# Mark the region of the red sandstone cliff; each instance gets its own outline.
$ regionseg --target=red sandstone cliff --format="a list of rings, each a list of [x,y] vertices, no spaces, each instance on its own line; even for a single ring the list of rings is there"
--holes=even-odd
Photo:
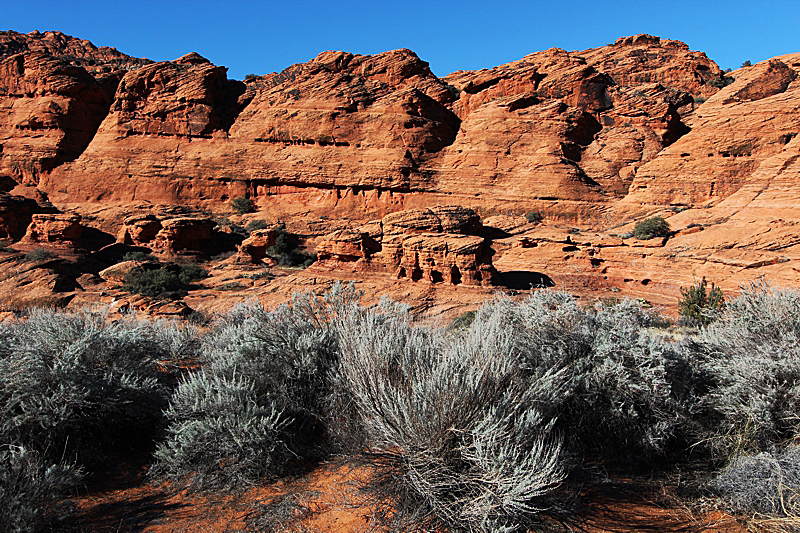
[[[405,207],[441,203],[446,196],[465,204],[553,208],[553,201],[606,203],[625,195],[636,169],[688,131],[680,113],[697,97],[715,93],[711,81],[721,79],[721,70],[703,55],[680,43],[642,35],[586,52],[544,51],[490,70],[456,73],[439,80],[412,51],[399,50],[368,57],[327,51],[313,60],[245,83],[227,80],[224,71],[195,54],[129,71],[121,80],[108,114],[87,149],[75,160],[43,176],[39,185],[60,202],[120,201],[185,202],[216,205],[238,195],[249,195],[266,208],[296,198],[300,209],[312,201],[319,209],[366,210],[373,216]]]
[[[324,264],[351,263],[361,275],[384,271],[394,277],[419,269],[421,282],[453,281],[453,271],[481,284],[476,273],[493,263],[501,272],[490,277],[501,284],[511,273],[530,272],[573,290],[612,291],[674,302],[679,287],[704,274],[731,290],[764,271],[781,283],[795,284],[800,241],[796,238],[800,143],[799,55],[782,56],[726,75],[709,58],[680,42],[644,35],[622,38],[610,45],[583,51],[545,50],[488,70],[456,72],[440,80],[413,51],[398,50],[370,56],[331,51],[282,71],[242,82],[228,79],[226,71],[193,52],[173,61],[151,63],[54,32],[25,34],[0,31],[0,187],[8,191],[17,183],[39,186],[59,208],[86,215],[85,220],[113,234],[128,231],[122,241],[168,251],[187,238],[172,235],[156,247],[162,221],[143,217],[168,205],[226,213],[230,199],[244,195],[255,200],[261,219],[284,222],[310,237],[329,235],[317,243]],[[487,226],[496,233],[491,244],[472,234],[388,232],[374,221],[396,212],[452,204],[474,208],[484,214],[542,212],[545,225]],[[664,243],[638,243],[614,236],[629,231],[637,217],[664,214],[678,233]],[[38,208],[16,196],[7,196],[0,206],[0,234],[17,241]],[[564,223],[600,230],[589,237],[569,237]],[[126,215],[140,216],[128,229],[121,228]]]

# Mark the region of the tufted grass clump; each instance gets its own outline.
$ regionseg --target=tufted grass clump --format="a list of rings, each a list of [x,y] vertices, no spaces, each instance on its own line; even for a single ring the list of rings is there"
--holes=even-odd
[[[53,251],[43,248],[37,248],[28,252],[23,255],[23,260],[27,262],[37,262],[47,260],[56,257],[56,255]]]

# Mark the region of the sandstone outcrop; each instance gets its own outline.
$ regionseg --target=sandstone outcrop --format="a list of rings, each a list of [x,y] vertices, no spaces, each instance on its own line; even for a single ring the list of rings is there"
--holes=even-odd
[[[239,246],[236,253],[232,257],[231,262],[239,264],[262,264],[267,256],[266,252],[267,248],[274,246],[276,241],[277,231],[274,229],[262,229],[258,230],[254,230]]]
[[[172,258],[178,255],[192,255],[207,256],[218,251],[221,240],[226,236],[217,231],[217,224],[212,218],[193,216],[175,216],[163,218],[152,214],[127,216],[117,236],[117,242],[124,245],[148,248],[155,254],[168,258]]]
[[[491,262],[492,250],[484,238],[474,234],[481,230],[480,219],[474,211],[457,206],[442,206],[429,209],[408,210],[387,215],[380,222],[376,221],[358,228],[336,231],[322,239],[316,246],[319,266],[323,268],[343,268],[351,264],[357,271],[390,275],[398,279],[407,279],[413,282],[422,280],[432,283],[445,283],[456,285],[489,286],[496,281],[496,274]]]
[[[33,214],[47,212],[53,209],[42,207],[39,203],[32,199],[17,195],[13,195],[6,193],[0,193],[0,239],[7,239],[13,241],[18,241],[25,235],[28,225],[31,223]]]
[[[744,185],[760,188],[782,171],[773,158],[783,158],[798,153],[795,138],[800,132],[800,81],[795,79],[800,67],[800,56],[791,54],[730,73],[735,81],[711,97],[694,111],[690,119],[691,132],[660,152],[657,157],[639,168],[621,208],[628,208],[638,205],[669,206],[694,206],[718,202],[734,194]],[[763,164],[765,171],[758,173]]]
[[[147,214],[145,215],[136,215],[125,218],[121,229],[117,238],[117,242],[128,245],[137,246],[148,246],[162,228],[162,222],[153,214]]]
[[[14,32],[0,32],[0,157],[0,175],[6,174],[20,183],[37,184],[41,176],[67,161],[72,161],[80,156],[93,138],[100,124],[106,116],[119,80],[125,70],[141,66],[147,60],[138,60],[107,47],[98,48],[87,41],[73,38],[57,32],[21,34]]]
[[[37,244],[53,246],[74,246],[83,234],[84,228],[81,224],[81,216],[76,214],[58,214],[34,214],[21,243],[26,244]]]
[[[643,35],[622,38],[610,45],[582,51],[546,50],[488,70],[456,72],[440,80],[413,51],[399,50],[368,56],[330,51],[279,72],[239,82],[196,53],[154,64],[55,33],[33,34],[0,33],[0,190],[11,191],[16,182],[38,186],[63,210],[82,214],[94,226],[116,233],[121,244],[151,248],[156,254],[210,256],[215,249],[233,250],[240,242],[215,230],[212,219],[178,214],[208,212],[230,216],[230,201],[242,195],[254,201],[263,220],[284,220],[318,247],[319,272],[352,271],[353,275],[381,274],[383,280],[428,280],[429,288],[497,284],[521,288],[548,283],[580,292],[582,288],[673,301],[696,273],[731,289],[760,273],[770,273],[777,282],[796,283],[800,149],[800,55],[785,55],[727,74],[705,56],[680,42]],[[623,236],[637,219],[657,213],[668,218],[676,233],[664,242],[636,242]],[[0,195],[0,237],[18,239],[33,205]],[[263,262],[272,235],[256,231],[239,248],[230,266]],[[32,225],[32,242],[74,243],[54,229],[55,241]],[[545,219],[533,225],[520,216],[535,210]],[[159,216],[135,216],[118,225],[126,214],[153,212]],[[483,227],[475,212],[494,216]],[[186,211],[168,213],[163,206],[176,204]],[[17,221],[2,213],[20,212]]]
[[[194,253],[201,253],[207,250],[212,240],[212,231],[217,223],[210,219],[187,217],[180,217],[161,221],[161,228],[149,244],[155,253],[170,256],[178,255],[183,252]]]

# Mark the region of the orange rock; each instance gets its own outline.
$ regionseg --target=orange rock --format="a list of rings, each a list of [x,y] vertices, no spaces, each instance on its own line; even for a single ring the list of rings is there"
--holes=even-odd
[[[155,215],[150,214],[128,217],[124,219],[124,224],[120,231],[117,241],[124,244],[138,246],[147,246],[156,236],[162,228],[162,224]]]
[[[255,263],[263,263],[267,256],[266,253],[267,248],[274,246],[277,234],[276,229],[262,229],[260,230],[255,230],[239,245],[237,253],[233,256],[231,262],[238,264]]]
[[[13,241],[19,241],[25,234],[26,230],[32,219],[33,213],[39,213],[50,210],[42,207],[34,200],[20,196],[4,193],[0,193],[0,239],[9,239]]]
[[[441,283],[488,286],[496,281],[495,271],[491,264],[492,250],[484,238],[468,234],[480,231],[481,226],[479,217],[474,211],[457,206],[441,206],[428,209],[420,209],[397,212],[384,217],[379,224],[374,222],[355,229],[339,230],[324,237],[315,247],[320,266],[338,267],[348,263],[354,264],[356,269],[369,273],[376,273],[416,282],[422,280],[432,283]]]
[[[212,240],[212,231],[216,224],[213,220],[207,218],[179,217],[161,221],[161,228],[150,243],[151,249],[156,253],[170,257],[182,252],[195,253],[203,253],[209,246]]]
[[[81,236],[84,228],[81,224],[81,216],[76,214],[32,214],[32,223],[28,226],[27,231],[21,242],[25,244],[34,244],[59,245],[73,246]]]

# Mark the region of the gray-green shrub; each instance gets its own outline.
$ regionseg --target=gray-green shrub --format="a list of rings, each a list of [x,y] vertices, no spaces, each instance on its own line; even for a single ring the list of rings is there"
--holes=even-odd
[[[24,447],[7,445],[0,450],[0,525],[2,531],[10,533],[34,533],[53,531],[58,522],[68,516],[71,509],[63,496],[80,480],[80,472],[72,467],[45,463],[37,453]]]
[[[559,440],[552,432],[553,408],[564,389],[563,372],[546,372],[534,380],[525,380],[518,360],[511,351],[508,335],[498,338],[449,337],[443,329],[413,326],[407,314],[373,310],[348,316],[339,325],[341,349],[340,364],[334,376],[336,399],[343,407],[335,411],[356,418],[366,448],[377,458],[392,495],[399,498],[399,508],[411,521],[441,524],[453,530],[490,530],[521,525],[555,503],[552,494],[564,477]]]
[[[707,326],[684,344],[690,354],[704,392],[695,417],[700,424],[698,439],[725,458],[744,452],[772,451],[777,445],[798,435],[798,414],[800,410],[800,291],[770,288],[762,279],[744,288],[739,296],[728,301],[725,310],[718,320]]]
[[[168,437],[159,447],[153,472],[155,476],[181,480],[199,490],[249,484],[278,475],[319,453],[325,431],[324,412],[330,386],[329,374],[338,356],[338,341],[333,326],[339,315],[354,307],[360,295],[350,286],[336,285],[322,297],[309,293],[293,296],[292,302],[269,312],[256,302],[241,303],[224,316],[204,340],[203,349],[205,366],[201,372],[187,377],[177,388],[167,414],[169,420]]]
[[[491,302],[479,310],[468,334],[477,343],[487,339],[507,338],[508,350],[519,358],[526,378],[534,380],[547,373],[564,370],[568,378],[568,385],[556,408],[559,412],[557,427],[565,437],[567,450],[574,456],[591,458],[611,464],[647,464],[650,458],[661,454],[684,439],[681,430],[691,399],[689,367],[674,346],[651,337],[646,328],[659,324],[658,317],[645,310],[639,302],[627,300],[611,305],[598,304],[596,308],[582,308],[570,294],[552,291],[537,291],[520,303],[503,300]]]
[[[756,455],[744,455],[734,458],[712,482],[711,486],[726,502],[732,511],[749,514],[756,513],[775,516],[800,516],[800,447],[791,446],[782,452],[762,452]]]
[[[34,308],[26,318],[6,323],[2,327],[4,338],[0,352],[0,443],[24,446],[41,454],[44,459],[56,462],[63,457],[81,462],[91,462],[115,445],[147,444],[159,425],[167,394],[164,376],[158,367],[159,360],[192,350],[191,335],[165,322],[144,322],[131,317],[111,324],[104,313],[86,310],[74,313]]]

